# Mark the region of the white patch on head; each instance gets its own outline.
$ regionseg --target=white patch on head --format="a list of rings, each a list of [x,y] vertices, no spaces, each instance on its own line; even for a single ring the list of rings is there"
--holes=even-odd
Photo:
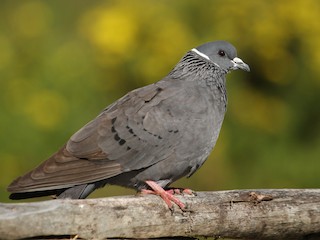
[[[207,59],[208,60],[210,60],[210,58],[206,55],[203,53],[199,51],[195,48],[194,48],[190,51],[192,51],[201,56]]]

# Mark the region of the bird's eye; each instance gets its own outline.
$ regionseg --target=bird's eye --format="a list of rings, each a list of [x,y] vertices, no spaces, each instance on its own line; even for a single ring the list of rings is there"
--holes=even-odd
[[[219,50],[218,54],[221,56],[225,56],[225,52],[223,50]]]

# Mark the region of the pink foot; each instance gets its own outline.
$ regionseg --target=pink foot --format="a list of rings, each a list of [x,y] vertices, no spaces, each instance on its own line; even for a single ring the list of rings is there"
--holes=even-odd
[[[144,189],[141,190],[141,193],[146,194],[152,194],[159,195],[165,202],[171,211],[173,208],[173,203],[174,203],[179,206],[181,210],[185,210],[186,209],[186,205],[173,195],[176,194],[184,194],[182,193],[189,194],[193,194],[193,192],[189,189],[183,189],[185,190],[179,189],[173,189],[165,190],[159,185],[156,182],[152,181],[145,181],[146,183],[152,190]]]
[[[172,194],[176,194],[183,195],[183,194],[190,195],[195,195],[197,194],[190,189],[176,188],[171,188],[164,190]]]

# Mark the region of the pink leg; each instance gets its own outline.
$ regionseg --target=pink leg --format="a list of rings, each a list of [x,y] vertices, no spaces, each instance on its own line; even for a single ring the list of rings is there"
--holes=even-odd
[[[184,203],[183,203],[177,198],[172,194],[176,193],[174,189],[167,190],[169,191],[164,190],[161,186],[156,183],[156,182],[148,180],[149,181],[145,181],[146,183],[152,190],[149,190],[143,189],[141,192],[145,194],[155,194],[160,196],[165,202],[169,208],[169,209],[173,210],[173,206],[172,202],[173,202],[181,208],[179,209],[185,210],[186,207]]]

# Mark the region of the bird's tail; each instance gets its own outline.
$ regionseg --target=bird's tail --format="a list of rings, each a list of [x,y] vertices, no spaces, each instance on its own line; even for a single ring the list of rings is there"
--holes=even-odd
[[[92,184],[85,184],[79,185],[69,188],[62,192],[56,197],[60,199],[66,198],[77,199],[84,199],[90,194],[97,188],[95,183],[90,183]]]
[[[55,198],[62,199],[66,198],[73,199],[83,199],[85,198],[97,188],[96,184],[94,183],[90,183],[92,184],[84,184],[64,189],[49,190],[41,191],[25,192],[13,193],[8,197],[13,200],[18,200],[30,198],[40,197],[52,195],[54,199]]]
[[[26,192],[22,192],[14,193],[10,194],[9,198],[13,200],[19,200],[23,199],[32,198],[48,196],[52,195],[53,196],[57,196],[61,194],[64,190],[65,189],[60,189],[58,190],[48,190],[42,191]]]

